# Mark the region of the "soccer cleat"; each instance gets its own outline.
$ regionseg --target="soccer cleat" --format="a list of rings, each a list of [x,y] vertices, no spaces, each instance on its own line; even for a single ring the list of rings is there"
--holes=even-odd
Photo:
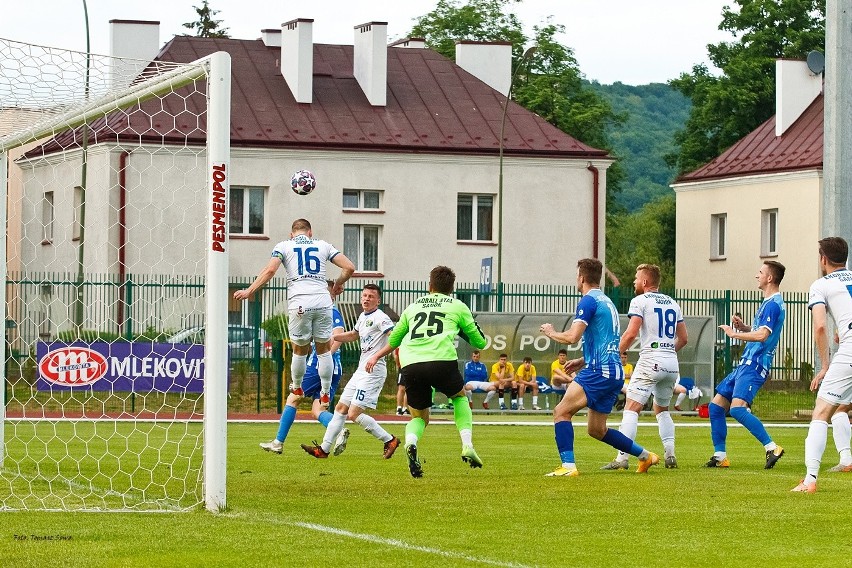
[[[266,443],[261,443],[259,444],[262,449],[268,452],[276,453],[281,455],[282,451],[283,444],[276,439],[270,442]]]
[[[816,492],[817,488],[815,482],[811,484],[805,484],[803,479],[798,485],[791,490],[791,492],[799,492],[812,494]]]
[[[314,440],[311,445],[305,444],[301,444],[301,448],[307,453],[312,456],[319,459],[323,459],[328,458],[329,454],[323,450],[321,446]]]
[[[523,405],[519,405],[516,407],[512,409],[515,409],[520,411],[524,411],[525,409]]]
[[[304,392],[302,388],[294,385],[291,385],[291,393],[297,396],[302,397],[304,396]]]
[[[840,473],[841,472],[852,472],[852,464],[847,465],[839,464],[827,470],[830,472]]]
[[[397,407],[396,414],[396,415],[401,416],[403,415],[403,411],[402,407]]]
[[[476,452],[473,446],[464,446],[462,450],[461,460],[469,464],[471,468],[483,468],[483,463],[481,459]]]
[[[644,460],[640,459],[637,469],[637,473],[645,473],[653,466],[658,464],[660,460],[658,455],[650,451],[648,457]]]
[[[537,405],[533,405],[532,408],[532,410],[541,410],[541,408]]]
[[[620,461],[614,458],[614,460],[605,465],[600,468],[602,470],[628,470],[628,461]]]
[[[770,450],[766,452],[766,461],[764,469],[770,469],[774,467],[777,462],[785,453],[784,449],[780,446],[776,446],[775,450]]]
[[[578,470],[575,468],[567,468],[563,466],[560,466],[553,471],[544,475],[547,477],[575,477],[580,475]]]
[[[410,410],[408,408],[404,408],[403,411],[403,415],[410,415]]]
[[[418,458],[416,445],[412,445],[406,446],[406,453],[408,461],[408,464],[411,476],[415,478],[419,478],[423,476],[423,472],[421,464]]]
[[[512,403],[511,406],[511,410],[518,410],[519,408],[517,403]]]
[[[501,402],[500,405],[500,410],[504,411],[506,410],[506,406],[505,403]]]
[[[395,436],[393,436],[392,439],[384,443],[383,456],[384,459],[390,459],[400,444],[400,440]]]
[[[720,460],[716,455],[711,456],[710,460],[704,464],[704,467],[709,468],[728,468],[730,465],[729,461],[726,456]]]
[[[675,411],[680,411],[682,410],[680,406],[676,405],[673,407]]]
[[[321,393],[320,400],[320,406],[325,409],[329,408],[330,402],[330,398],[329,393],[325,392],[326,393]]]
[[[676,469],[678,468],[676,456],[672,455],[670,456],[665,457],[665,468],[668,469]]]
[[[489,408],[489,403],[487,402],[483,402],[482,404],[482,408],[486,410],[490,409]]]
[[[348,439],[350,435],[350,430],[347,428],[343,428],[336,438],[332,450],[333,456],[338,456],[344,452],[346,448]]]

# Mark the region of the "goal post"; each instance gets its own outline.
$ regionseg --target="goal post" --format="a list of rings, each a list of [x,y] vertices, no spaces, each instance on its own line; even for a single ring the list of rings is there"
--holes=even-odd
[[[231,66],[229,54],[219,51],[192,62],[137,61],[76,52],[0,39],[0,212],[4,221],[3,299],[7,321],[0,400],[0,509],[178,511],[203,507],[215,512],[225,509],[228,375],[228,252]]]

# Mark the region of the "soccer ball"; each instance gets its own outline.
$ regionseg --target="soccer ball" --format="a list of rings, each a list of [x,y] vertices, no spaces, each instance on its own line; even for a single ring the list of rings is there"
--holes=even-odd
[[[308,195],[316,188],[316,180],[313,174],[307,170],[297,170],[291,178],[291,187],[294,192],[299,195]]]

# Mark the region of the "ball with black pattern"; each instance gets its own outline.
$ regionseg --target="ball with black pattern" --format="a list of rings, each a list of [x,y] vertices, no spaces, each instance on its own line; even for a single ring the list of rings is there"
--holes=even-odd
[[[312,172],[305,170],[297,170],[291,178],[291,187],[294,192],[299,195],[309,195],[316,187],[316,179]]]

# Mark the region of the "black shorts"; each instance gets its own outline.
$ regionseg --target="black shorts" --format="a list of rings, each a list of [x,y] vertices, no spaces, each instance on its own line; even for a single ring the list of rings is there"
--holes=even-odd
[[[421,410],[432,407],[432,387],[450,398],[463,390],[464,383],[456,361],[427,361],[408,365],[404,367],[402,382],[406,389],[408,405],[417,410]]]

